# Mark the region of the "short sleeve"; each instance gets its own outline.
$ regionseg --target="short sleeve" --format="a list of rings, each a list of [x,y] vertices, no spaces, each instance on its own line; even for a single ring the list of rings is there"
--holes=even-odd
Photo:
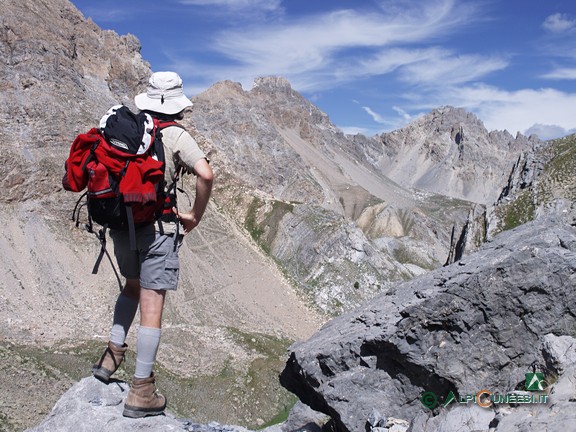
[[[198,161],[206,157],[196,141],[186,130],[179,127],[170,126],[162,131],[164,144],[166,153],[166,157],[167,171],[170,171],[168,175],[173,175],[176,166],[180,166],[185,169],[188,173],[192,173],[194,167]]]

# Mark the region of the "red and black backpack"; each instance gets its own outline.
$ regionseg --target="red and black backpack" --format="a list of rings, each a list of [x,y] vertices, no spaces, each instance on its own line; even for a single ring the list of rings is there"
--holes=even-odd
[[[164,214],[171,214],[175,205],[177,174],[168,188],[164,179],[165,161],[161,130],[169,126],[183,127],[175,122],[162,122],[143,112],[136,114],[123,105],[118,105],[111,108],[101,120],[99,127],[77,136],[71,147],[69,156],[65,164],[65,174],[62,181],[65,190],[77,192],[86,191],[77,202],[73,212],[72,218],[79,226],[81,209],[87,207],[87,222],[84,226],[88,231],[97,235],[102,245],[102,249],[92,273],[97,272],[101,260],[105,252],[105,235],[107,229],[128,230],[131,248],[136,249],[135,231],[137,227],[155,222]],[[102,227],[96,234],[93,226],[94,221]]]

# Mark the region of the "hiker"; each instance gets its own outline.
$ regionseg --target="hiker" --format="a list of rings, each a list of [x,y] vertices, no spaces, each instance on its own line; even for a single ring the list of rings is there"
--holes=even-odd
[[[116,257],[121,273],[127,280],[116,302],[108,345],[98,363],[94,365],[93,375],[106,383],[122,362],[127,348],[125,340],[139,306],[141,315],[136,344],[136,365],[131,387],[126,400],[123,415],[134,418],[162,414],[166,406],[166,398],[155,390],[155,377],[153,369],[161,336],[162,313],[167,291],[176,290],[179,276],[178,250],[184,235],[190,233],[199,223],[205,211],[212,189],[213,173],[204,154],[190,134],[178,124],[162,129],[162,141],[164,145],[166,167],[164,176],[167,186],[172,183],[179,167],[196,176],[196,193],[191,212],[183,212],[174,208],[171,214],[165,214],[155,223],[137,227],[136,234],[137,251],[129,247],[129,233],[125,230],[110,230]],[[134,100],[138,109],[161,121],[171,121],[182,120],[185,112],[193,104],[183,93],[182,79],[174,72],[156,72],[150,77],[146,92],[136,96]]]

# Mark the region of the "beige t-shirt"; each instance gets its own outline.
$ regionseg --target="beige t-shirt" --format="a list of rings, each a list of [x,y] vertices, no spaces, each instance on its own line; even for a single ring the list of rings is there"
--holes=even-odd
[[[164,147],[166,168],[165,171],[165,180],[167,187],[172,184],[172,180],[176,170],[176,167],[180,166],[184,169],[181,173],[185,172],[189,174],[194,173],[193,166],[200,160],[205,158],[205,154],[200,148],[194,138],[185,129],[175,126],[169,126],[162,130],[162,139]],[[168,234],[176,232],[176,224],[169,222],[156,223],[156,230]],[[179,205],[179,210],[188,210]],[[178,204],[189,204],[184,200]]]
[[[205,158],[203,151],[199,147],[195,140],[186,130],[176,126],[170,126],[162,130],[162,139],[164,147],[166,163],[165,178],[167,184],[171,183],[177,166],[182,166],[187,173],[193,173],[193,167],[198,161]]]

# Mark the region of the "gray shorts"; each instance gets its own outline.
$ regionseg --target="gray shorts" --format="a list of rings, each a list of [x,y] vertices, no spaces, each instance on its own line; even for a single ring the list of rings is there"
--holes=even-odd
[[[175,235],[162,235],[156,231],[153,224],[136,229],[136,236],[137,250],[130,250],[128,231],[110,230],[110,235],[113,241],[116,259],[122,276],[131,279],[139,279],[141,287],[156,290],[176,290],[179,277],[179,260],[178,253],[182,240],[182,236],[178,236],[176,248],[174,247]]]

